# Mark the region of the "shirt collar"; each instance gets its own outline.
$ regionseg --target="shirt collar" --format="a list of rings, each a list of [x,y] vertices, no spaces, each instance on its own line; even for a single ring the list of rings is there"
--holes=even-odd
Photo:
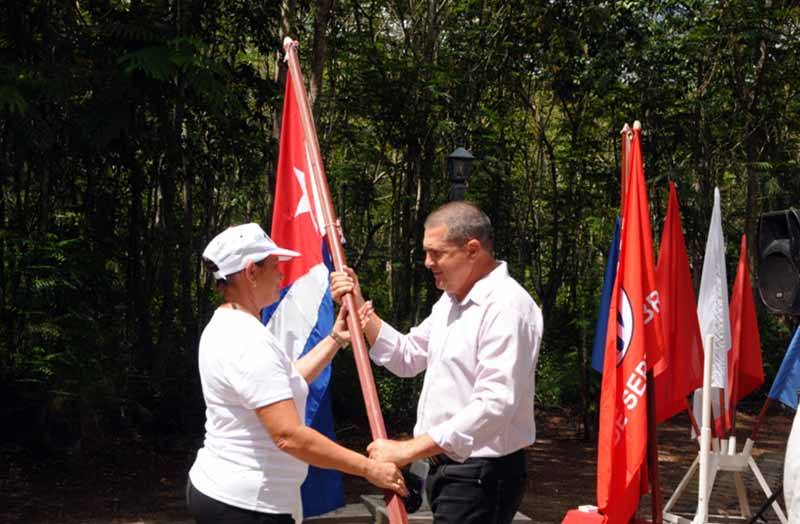
[[[470,301],[474,303],[479,306],[491,293],[494,290],[498,283],[509,276],[506,261],[498,261],[499,263],[494,269],[475,283],[465,297],[459,304],[461,307],[468,305]],[[453,302],[457,302],[453,296]]]

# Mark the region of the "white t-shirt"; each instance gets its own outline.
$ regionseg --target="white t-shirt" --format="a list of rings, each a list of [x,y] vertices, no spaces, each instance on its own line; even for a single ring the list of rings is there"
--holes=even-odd
[[[278,449],[253,410],[286,399],[294,399],[299,419],[303,422],[308,390],[308,385],[265,327],[254,317],[239,310],[218,308],[200,338],[198,360],[202,389],[206,406],[205,440],[189,473],[191,481],[197,490],[212,498],[237,507],[267,513],[291,513],[300,522],[300,487],[307,474],[307,464]]]

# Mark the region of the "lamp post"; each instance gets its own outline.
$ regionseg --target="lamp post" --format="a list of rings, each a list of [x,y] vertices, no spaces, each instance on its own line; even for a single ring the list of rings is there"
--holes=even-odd
[[[470,175],[471,165],[475,158],[470,152],[462,147],[459,147],[447,157],[447,169],[451,182],[451,188],[448,197],[448,201],[459,201],[464,200],[467,188],[467,181]]]

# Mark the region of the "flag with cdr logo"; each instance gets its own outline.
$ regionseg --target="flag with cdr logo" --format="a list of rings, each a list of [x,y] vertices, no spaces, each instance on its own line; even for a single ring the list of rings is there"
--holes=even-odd
[[[610,304],[600,406],[600,422],[598,443],[597,482],[598,507],[606,524],[627,524],[635,513],[641,496],[647,489],[647,474],[646,461],[647,435],[646,371],[661,359],[663,345],[661,328],[660,307],[654,270],[651,228],[639,139],[639,130],[634,130],[629,161],[630,176],[623,211],[619,260]]]

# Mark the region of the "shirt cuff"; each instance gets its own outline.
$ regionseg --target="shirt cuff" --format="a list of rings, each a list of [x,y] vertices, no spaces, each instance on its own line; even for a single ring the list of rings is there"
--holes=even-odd
[[[392,356],[395,348],[399,345],[400,340],[402,336],[398,331],[386,322],[382,320],[380,330],[376,339],[369,352],[370,357],[375,364],[383,366],[390,362]]]
[[[469,435],[450,428],[448,422],[443,422],[431,428],[427,431],[428,436],[440,447],[444,450],[449,457],[458,462],[463,462],[470,457],[473,449],[473,438]]]

